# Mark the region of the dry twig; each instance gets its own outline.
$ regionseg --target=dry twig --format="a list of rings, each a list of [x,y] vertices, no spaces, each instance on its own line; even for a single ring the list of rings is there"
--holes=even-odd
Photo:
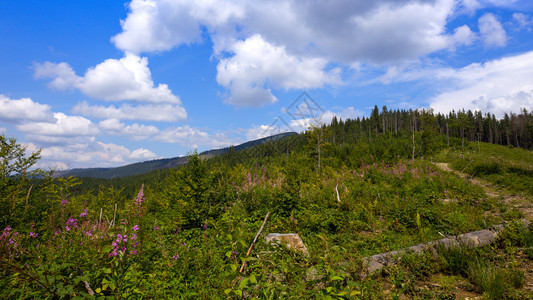
[[[270,212],[268,212],[264,219],[263,223],[256,235],[246,255],[247,256],[250,254],[258,238],[262,232],[270,214]],[[242,273],[244,270],[246,266],[246,261],[244,261],[241,267],[240,272]]]

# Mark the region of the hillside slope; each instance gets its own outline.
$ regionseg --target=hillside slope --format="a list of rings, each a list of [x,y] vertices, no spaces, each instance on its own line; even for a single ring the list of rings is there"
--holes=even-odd
[[[109,168],[93,168],[75,169],[64,171],[57,171],[54,175],[64,177],[69,176],[86,177],[103,178],[105,179],[118,178],[147,173],[155,170],[176,167],[187,164],[188,158],[187,156],[178,157],[159,159],[135,163],[119,167]],[[246,142],[236,146],[232,146],[235,151],[238,151],[242,150],[271,141],[276,141],[295,134],[295,132],[288,132]],[[230,151],[231,147],[225,147],[227,148],[216,149],[205,151],[199,154],[200,157],[205,158],[210,158],[224,154]]]

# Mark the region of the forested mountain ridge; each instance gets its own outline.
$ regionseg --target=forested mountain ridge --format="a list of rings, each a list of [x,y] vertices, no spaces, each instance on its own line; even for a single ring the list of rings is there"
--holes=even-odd
[[[426,143],[429,137],[438,134],[446,137],[446,145],[450,146],[450,138],[459,138],[462,144],[466,141],[476,141],[518,147],[533,150],[533,114],[524,108],[517,114],[513,113],[505,114],[503,118],[497,120],[494,114],[488,113],[484,115],[481,111],[460,110],[457,112],[453,111],[447,114],[434,113],[432,109],[400,110],[390,110],[385,106],[380,110],[375,106],[369,117],[341,120],[334,117],[330,124],[319,124],[326,130],[322,138],[333,146],[348,143],[368,142],[385,134],[402,134],[415,133],[410,139],[419,140],[411,143],[411,156],[423,155],[429,145]],[[69,176],[102,178],[106,179],[119,178],[147,173],[156,170],[181,166],[187,163],[187,156],[152,160],[114,168],[99,168],[77,169],[56,172],[56,176]],[[236,146],[219,149],[210,150],[200,153],[200,158],[210,158],[226,154],[231,151],[237,151],[244,150],[263,143],[275,141],[297,133],[289,132],[247,142]]]
[[[57,171],[54,176],[65,176],[88,177],[109,179],[118,178],[142,174],[161,169],[172,168],[184,165],[188,162],[188,156],[177,157],[160,159],[135,163],[123,166],[111,168],[95,168],[75,169],[63,171]],[[208,150],[199,154],[200,157],[206,159],[227,153],[232,149],[236,151],[245,149],[267,142],[275,141],[295,134],[294,132],[287,132],[247,142],[234,146],[218,149]]]

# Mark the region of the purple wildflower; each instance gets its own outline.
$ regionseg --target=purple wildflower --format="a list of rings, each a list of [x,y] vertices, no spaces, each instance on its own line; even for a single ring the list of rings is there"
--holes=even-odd
[[[61,202],[61,206],[64,206],[68,204],[68,200],[67,199],[63,199]]]
[[[142,184],[141,189],[140,189],[136,199],[134,202],[139,206],[141,206],[142,202],[144,202],[145,198],[144,200],[144,184]]]
[[[29,236],[35,238],[39,235],[38,234],[33,232],[29,232]]]
[[[86,217],[88,212],[87,208],[86,208],[83,213],[80,214],[80,218],[85,217]]]
[[[77,221],[78,220],[71,217],[69,217],[68,221],[67,219],[66,225],[65,227],[67,231],[71,231],[69,230],[73,227],[77,228],[78,226]]]
[[[9,235],[9,231],[10,232],[12,228],[8,225],[3,231],[2,235],[1,237],[3,238]]]
[[[134,231],[138,231],[139,229],[138,225],[136,225],[131,229]]]

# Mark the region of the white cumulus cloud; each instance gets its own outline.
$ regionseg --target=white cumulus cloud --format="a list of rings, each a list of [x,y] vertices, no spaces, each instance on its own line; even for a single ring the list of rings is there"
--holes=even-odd
[[[128,158],[134,160],[138,161],[142,161],[154,159],[158,158],[158,156],[156,154],[149,150],[143,148],[139,148],[132,151],[131,152],[128,156]]]
[[[99,128],[104,131],[108,134],[128,137],[129,139],[136,140],[141,140],[146,139],[155,135],[159,133],[159,129],[154,126],[149,126],[141,124],[135,123],[131,125],[127,125],[124,123],[119,122],[119,120],[115,119],[108,119],[100,122],[98,125]]]
[[[67,169],[72,166],[86,168],[97,166],[102,167],[114,167],[136,162],[140,160],[149,160],[159,158],[156,154],[146,149],[142,148],[131,150],[123,146],[112,143],[107,143],[90,141],[85,143],[74,143],[57,146],[43,147],[41,153],[42,158],[36,166],[42,168],[48,168]],[[28,149],[38,149],[35,144],[30,143]]]
[[[478,25],[480,32],[481,37],[484,43],[488,47],[502,47],[506,45],[507,39],[507,35],[504,29],[501,24],[497,19],[492,13],[485,13],[478,21]]]
[[[103,119],[110,119],[112,118],[122,120],[137,120],[154,121],[167,122],[182,121],[186,120],[187,116],[185,109],[179,105],[171,104],[157,104],[139,105],[133,106],[128,104],[124,104],[118,107],[112,105],[108,106],[96,105],[91,105],[86,101],[79,103],[72,109],[72,113],[79,114],[85,116]]]
[[[284,47],[278,47],[268,43],[259,35],[255,35],[245,40],[236,42],[232,51],[236,54],[230,58],[221,59],[217,67],[217,82],[231,91],[232,95],[225,101],[238,106],[250,105],[255,106],[261,106],[265,104],[274,103],[277,99],[266,86],[267,82],[273,87],[288,89],[306,89],[322,87],[326,84],[337,84],[341,82],[338,69],[334,69],[328,72],[323,70],[327,67],[327,61],[320,58],[298,58],[287,53]]]
[[[62,113],[54,113],[55,123],[43,122],[30,122],[18,125],[17,129],[22,132],[33,135],[52,136],[66,137],[79,136],[92,136],[100,134],[100,130],[88,119],[78,116],[69,116]]]
[[[211,134],[198,128],[191,127],[187,125],[176,127],[170,127],[163,130],[156,136],[152,139],[159,141],[178,144],[184,146],[188,146],[192,150],[201,147],[210,149],[227,147],[242,142],[242,140],[229,137],[226,133],[219,132]]]
[[[120,59],[108,59],[92,68],[89,68],[83,76],[77,76],[68,63],[56,63],[47,62],[35,65],[35,78],[52,78],[49,86],[60,90],[73,89],[78,89],[84,94],[97,99],[112,101],[132,100],[136,101],[156,103],[172,103],[177,105],[181,104],[179,97],[173,94],[168,85],[164,84],[154,85],[148,65],[148,59],[127,52],[124,57]]]
[[[464,0],[460,3],[452,0],[387,0],[365,1],[360,0],[316,1],[250,1],[232,0],[214,1],[210,0],[194,1],[134,0],[130,3],[127,17],[121,22],[122,32],[112,38],[114,45],[127,53],[160,52],[191,43],[202,43],[207,35],[213,43],[214,58],[218,60],[217,72],[217,82],[230,93],[223,94],[226,102],[238,106],[260,106],[273,103],[277,100],[273,93],[274,89],[303,89],[318,88],[341,83],[341,68],[335,69],[330,66],[348,67],[361,62],[384,64],[411,61],[431,53],[445,49],[454,50],[458,47],[471,44],[475,36],[467,25],[456,27],[454,34],[448,34],[446,28],[448,20],[462,9],[475,10],[487,4],[472,0]],[[489,29],[493,34],[498,33],[493,29]]]
[[[46,104],[42,104],[35,102],[29,98],[12,99],[0,94],[0,120],[12,123],[19,123],[40,121],[45,122],[55,122],[54,116],[50,109],[51,107]]]
[[[473,42],[477,37],[475,33],[471,31],[471,29],[466,25],[462,25],[462,26],[455,28],[454,33],[450,38],[451,38],[450,48],[454,49],[458,46],[466,45],[467,46],[472,44]]]
[[[500,118],[505,113],[512,112],[518,113],[520,108],[525,108],[529,110],[533,107],[533,73],[533,51],[522,54],[491,61],[481,64],[473,64],[457,70],[449,69],[442,70],[439,77],[444,80],[445,91],[435,97],[431,101],[431,107],[440,112],[447,112],[453,109],[457,110],[462,108],[493,113]]]

